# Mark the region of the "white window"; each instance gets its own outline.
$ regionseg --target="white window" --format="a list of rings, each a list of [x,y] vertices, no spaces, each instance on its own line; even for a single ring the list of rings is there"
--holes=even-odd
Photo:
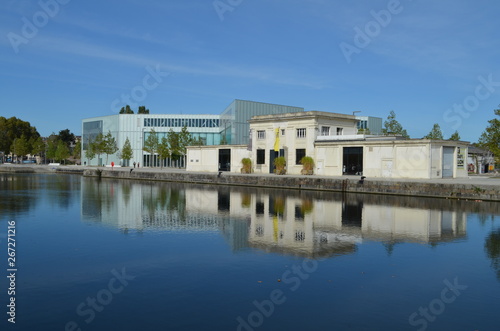
[[[329,136],[330,134],[330,127],[326,126],[322,126],[321,129],[321,135],[324,136]]]
[[[337,128],[337,135],[343,135],[343,128]]]
[[[285,136],[285,129],[281,129],[281,135],[284,136]]]
[[[297,131],[297,138],[305,138],[306,136],[306,128],[298,128]]]
[[[264,130],[261,130],[257,131],[257,139],[265,139],[265,132]]]

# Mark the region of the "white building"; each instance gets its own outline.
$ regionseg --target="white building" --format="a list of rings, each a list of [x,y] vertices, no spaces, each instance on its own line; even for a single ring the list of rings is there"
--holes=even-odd
[[[232,172],[240,172],[242,157],[248,157],[252,160],[254,173],[274,173],[274,159],[282,155],[286,160],[286,174],[301,174],[302,166],[300,162],[303,156],[311,156],[315,162],[315,174],[326,176],[361,175],[373,178],[448,178],[467,177],[466,157],[468,142],[414,139],[408,140],[395,136],[357,135],[357,121],[356,116],[314,111],[297,113],[259,116],[253,117],[250,121],[251,138],[248,146],[214,146],[203,148],[189,147],[187,170],[198,171],[217,171],[223,169],[218,168],[222,149],[233,166],[228,170]],[[207,158],[201,158],[203,153],[219,159],[207,162]]]

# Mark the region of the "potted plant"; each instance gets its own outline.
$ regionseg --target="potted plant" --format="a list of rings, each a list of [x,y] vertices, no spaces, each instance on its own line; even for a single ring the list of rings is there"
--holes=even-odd
[[[300,163],[303,165],[303,169],[301,170],[301,174],[308,175],[312,175],[314,172],[314,168],[315,164],[313,158],[308,156],[304,156],[300,161]]]
[[[243,166],[241,169],[241,173],[245,173],[246,174],[252,173],[252,162],[250,158],[243,158],[241,162]]]
[[[286,173],[286,161],[285,157],[278,157],[274,159],[275,173],[278,175],[282,175]]]

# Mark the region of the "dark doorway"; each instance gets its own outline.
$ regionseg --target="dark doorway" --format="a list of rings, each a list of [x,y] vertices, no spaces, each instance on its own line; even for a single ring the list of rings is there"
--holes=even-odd
[[[229,171],[231,170],[230,166],[231,162],[231,150],[229,149],[220,149],[219,152],[219,171]]]
[[[363,147],[343,147],[343,175],[362,175],[363,169]]]
[[[283,157],[285,156],[284,149],[280,149],[279,152],[272,150],[269,151],[270,169],[270,173],[274,173],[275,171],[275,167],[274,162],[275,158],[279,157]]]

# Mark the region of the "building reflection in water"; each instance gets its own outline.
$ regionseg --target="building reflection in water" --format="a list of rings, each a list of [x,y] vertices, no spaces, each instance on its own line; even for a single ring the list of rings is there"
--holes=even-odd
[[[463,239],[466,235],[467,205],[459,201],[405,197],[308,192],[227,187],[217,188],[196,185],[182,185],[170,183],[146,183],[104,180],[99,181],[89,178],[82,178],[82,221],[118,227],[122,232],[152,230],[161,231],[220,232],[226,239],[234,251],[251,247],[271,252],[316,258],[348,254],[356,251],[358,244],[367,240],[384,242],[389,248],[400,242],[414,242],[432,245]]]

